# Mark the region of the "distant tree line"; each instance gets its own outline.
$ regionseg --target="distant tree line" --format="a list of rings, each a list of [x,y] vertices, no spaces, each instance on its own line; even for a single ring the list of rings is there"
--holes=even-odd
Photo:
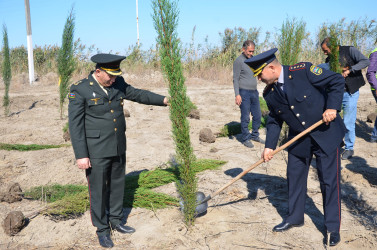
[[[282,47],[282,32],[286,31],[290,32],[287,25],[293,25],[292,31],[300,28],[302,36],[301,43],[301,52],[295,60],[298,61],[308,61],[318,64],[324,62],[324,56],[320,47],[320,42],[328,35],[330,26],[335,29],[339,41],[341,45],[351,45],[356,47],[366,56],[375,46],[377,38],[377,24],[375,20],[371,20],[367,18],[355,20],[347,22],[345,18],[333,23],[324,23],[318,27],[316,34],[310,34],[306,29],[306,22],[288,18],[283,23],[281,28],[274,33],[266,31],[263,35],[260,27],[255,27],[245,28],[241,27],[227,28],[219,34],[221,42],[215,45],[209,43],[207,38],[202,44],[195,41],[195,33],[196,27],[193,27],[192,38],[189,44],[182,44],[183,66],[186,72],[194,74],[215,67],[231,67],[235,59],[239,54],[243,41],[248,39],[253,40],[256,44],[256,54],[264,51],[273,47]],[[131,70],[138,68],[160,70],[160,57],[158,48],[155,44],[151,48],[144,50],[135,44],[129,47],[120,53],[128,56],[121,66]],[[57,72],[57,62],[59,47],[55,45],[42,46],[34,46],[34,59],[36,72],[41,75],[50,72]],[[108,52],[96,49],[94,45],[88,46],[82,44],[79,38],[74,43],[74,54],[77,66],[75,74],[80,74],[94,67],[89,59],[91,55],[97,52]],[[27,49],[23,45],[15,48],[10,48],[10,57],[12,72],[15,74],[23,72],[27,72]],[[0,54],[0,65],[2,65],[3,57],[3,49]],[[278,53],[282,52],[280,48]]]

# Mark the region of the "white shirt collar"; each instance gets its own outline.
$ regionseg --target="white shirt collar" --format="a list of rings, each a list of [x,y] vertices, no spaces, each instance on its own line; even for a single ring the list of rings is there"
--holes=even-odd
[[[281,72],[279,76],[278,81],[279,82],[283,84],[284,84],[284,72],[283,68],[281,68]]]

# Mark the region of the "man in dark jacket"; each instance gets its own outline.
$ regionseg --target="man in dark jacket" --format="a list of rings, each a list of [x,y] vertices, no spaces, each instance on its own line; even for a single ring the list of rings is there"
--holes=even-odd
[[[345,146],[342,155],[343,160],[351,158],[354,154],[355,134],[355,128],[357,113],[357,104],[359,96],[359,88],[366,84],[365,83],[361,70],[369,65],[369,60],[358,50],[352,46],[338,46],[339,56],[339,63],[343,70],[342,74],[346,81],[343,97],[342,106],[344,111],[343,116],[344,123],[346,127],[346,132],[344,140]],[[326,38],[321,42],[321,47],[325,55],[328,55],[332,53],[329,47],[330,38]],[[329,57],[326,58],[326,63],[329,63]]]
[[[292,138],[321,119],[326,123],[313,130],[310,134],[293,143],[288,149],[288,159],[287,174],[289,202],[289,213],[282,223],[272,229],[276,232],[282,232],[296,226],[302,226],[304,222],[304,214],[307,185],[307,178],[312,156],[316,155],[316,163],[323,199],[325,225],[330,235],[330,245],[334,246],[340,242],[340,220],[341,216],[340,199],[340,154],[339,149],[344,133],[344,124],[338,113],[341,108],[342,97],[345,82],[342,76],[331,71],[321,69],[307,62],[285,67],[279,63],[275,56],[276,49],[272,49],[245,61],[259,79],[267,84],[263,95],[270,110],[266,126],[267,130],[265,148],[261,156],[266,162],[272,159],[271,152],[276,148],[283,122],[286,122],[289,127],[289,138]]]
[[[125,181],[125,162],[126,140],[125,133],[126,127],[123,106],[124,99],[150,105],[167,105],[167,98],[145,90],[137,89],[126,83],[121,75],[120,64],[125,57],[111,54],[97,54],[90,59],[96,63],[96,69],[90,73],[88,77],[72,85],[70,89],[68,110],[69,116],[69,128],[73,147],[78,167],[86,170],[89,193],[92,224],[96,227],[100,245],[109,248],[114,245],[110,237],[110,227],[121,233],[132,233],[136,230],[121,223],[122,219],[123,200]]]

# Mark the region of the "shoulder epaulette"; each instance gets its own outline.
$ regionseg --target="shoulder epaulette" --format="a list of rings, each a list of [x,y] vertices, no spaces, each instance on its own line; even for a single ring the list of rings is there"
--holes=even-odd
[[[84,81],[82,80],[77,81],[79,82],[74,83],[74,85],[78,85]]]
[[[306,64],[302,62],[303,63],[300,63],[293,65],[289,67],[289,71],[294,71],[301,70],[306,68]]]

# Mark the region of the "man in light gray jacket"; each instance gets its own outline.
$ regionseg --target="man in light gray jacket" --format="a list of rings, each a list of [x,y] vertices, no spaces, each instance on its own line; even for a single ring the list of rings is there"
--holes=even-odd
[[[246,40],[243,44],[242,50],[242,54],[236,59],[233,65],[233,82],[235,94],[235,103],[240,107],[241,115],[241,130],[242,136],[241,140],[243,144],[247,147],[252,148],[254,146],[251,140],[262,143],[265,143],[259,136],[259,128],[261,124],[261,112],[259,100],[259,94],[257,88],[257,82],[255,77],[248,65],[243,62],[252,57],[255,49],[255,43],[250,40]],[[252,116],[252,132],[250,133],[248,126],[250,121],[250,112]]]

